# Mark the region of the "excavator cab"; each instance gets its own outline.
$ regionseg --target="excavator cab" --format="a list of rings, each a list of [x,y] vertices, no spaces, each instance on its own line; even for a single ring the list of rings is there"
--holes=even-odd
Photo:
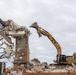
[[[62,62],[66,62],[67,60],[66,55],[57,55],[57,61],[58,63]]]
[[[69,56],[63,55],[58,54],[56,60],[54,60],[55,63],[64,64],[70,64],[74,63],[74,57],[73,56]]]

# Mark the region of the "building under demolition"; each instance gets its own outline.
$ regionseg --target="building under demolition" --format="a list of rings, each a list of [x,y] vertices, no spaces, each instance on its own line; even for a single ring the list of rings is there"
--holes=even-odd
[[[0,75],[62,75],[60,74],[65,75],[76,75],[76,67],[72,65],[68,66],[70,65],[68,64],[64,66],[63,64],[63,66],[60,64],[53,65],[55,64],[47,65],[43,65],[39,63],[35,64],[31,63],[29,60],[29,43],[28,43],[30,32],[25,26],[20,26],[17,24],[12,20],[2,21],[4,20],[0,19],[0,34],[2,37],[0,40],[5,39],[5,40],[2,44],[2,45],[5,44],[7,48],[5,48],[3,52],[5,53],[0,56],[1,59],[4,58],[12,57],[14,54],[14,60],[13,62],[14,66],[10,69],[6,69],[5,66],[5,62],[1,62],[0,65],[1,65],[0,68],[1,68],[0,71]],[[52,36],[52,39],[50,33],[49,35],[47,34],[48,32],[43,29],[42,29],[36,25],[34,25],[38,23],[36,23],[31,27],[36,28],[38,35],[41,36],[41,34],[48,36],[50,35],[50,38],[49,39],[53,42],[51,43],[55,44],[55,48],[56,46],[59,54],[61,54],[62,53],[60,47],[56,41]],[[69,57],[69,61],[71,58],[72,61],[71,61],[67,63],[72,63],[73,61],[72,59],[74,57]],[[16,39],[15,40],[15,43],[12,42],[12,38]],[[58,60],[57,63],[61,61],[59,60]],[[14,48],[15,46],[15,50],[13,50]],[[60,57],[60,55],[57,56]],[[64,56],[63,58],[65,58]],[[64,61],[63,62],[64,64]]]

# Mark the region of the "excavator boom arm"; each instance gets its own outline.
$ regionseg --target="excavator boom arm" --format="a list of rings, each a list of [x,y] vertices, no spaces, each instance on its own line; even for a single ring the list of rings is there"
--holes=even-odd
[[[48,37],[48,39],[52,42],[55,47],[56,47],[57,51],[58,54],[62,54],[62,52],[61,48],[59,44],[53,37],[50,33],[38,26],[36,22],[34,23],[29,27],[31,27],[36,29],[39,36],[40,37],[43,35]]]

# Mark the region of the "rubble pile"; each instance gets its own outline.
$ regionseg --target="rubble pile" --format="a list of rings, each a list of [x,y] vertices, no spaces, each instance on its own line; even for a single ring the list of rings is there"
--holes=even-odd
[[[54,65],[42,64],[32,64],[31,67],[30,65],[26,71],[29,72],[76,72],[76,66],[72,66],[71,64],[71,66],[65,65],[61,66],[63,65]]]
[[[76,73],[76,67],[72,66],[59,66],[49,65],[35,64],[31,64],[27,66],[29,67],[25,69],[25,66],[21,67],[23,68],[18,68],[18,70],[16,71],[10,70],[12,71],[10,71],[6,74],[3,75],[21,75],[25,73]]]

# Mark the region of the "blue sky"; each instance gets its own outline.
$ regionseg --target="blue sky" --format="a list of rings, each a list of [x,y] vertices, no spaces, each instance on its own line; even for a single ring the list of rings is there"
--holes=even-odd
[[[58,41],[61,46],[63,54],[69,55],[73,55],[74,52],[76,52],[76,0],[0,0],[0,18],[2,18],[4,20],[12,19],[13,20],[20,25],[24,25],[25,26],[29,29],[32,34],[29,37],[29,43],[30,55],[30,59],[34,58],[38,58],[39,60],[43,62],[44,61],[49,62],[47,63],[52,63],[56,56],[57,52],[56,48],[53,45],[49,40],[48,38],[43,36],[42,38],[39,38],[37,34],[35,29],[30,29],[29,27],[33,22],[37,22],[39,26],[51,33],[54,38]]]

